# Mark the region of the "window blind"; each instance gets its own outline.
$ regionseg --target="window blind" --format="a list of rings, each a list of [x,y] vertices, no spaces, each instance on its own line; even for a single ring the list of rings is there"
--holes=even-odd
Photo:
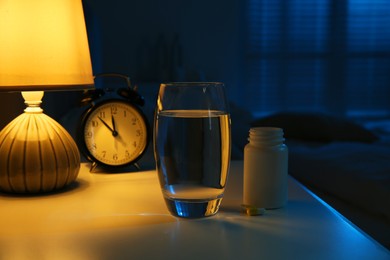
[[[386,0],[349,0],[348,9],[348,39],[347,37],[348,51],[347,83],[346,90],[348,94],[347,99],[348,113],[365,115],[376,114],[389,114],[390,110],[390,1]]]
[[[247,0],[247,6],[246,81],[247,87],[244,91],[245,98],[252,111],[258,114],[268,113],[283,110],[329,110],[340,113],[373,113],[390,111],[390,38],[390,0],[315,0]]]

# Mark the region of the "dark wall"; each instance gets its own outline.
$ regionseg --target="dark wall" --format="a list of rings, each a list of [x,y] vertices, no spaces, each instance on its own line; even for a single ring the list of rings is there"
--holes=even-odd
[[[95,73],[113,71],[127,74],[137,82],[154,82],[184,80],[197,80],[222,81],[226,83],[232,94],[237,90],[240,80],[241,49],[242,37],[241,22],[242,1],[236,0],[225,0],[210,1],[206,0],[192,1],[171,0],[167,1],[149,0],[136,0],[132,1],[114,0],[109,2],[100,0],[84,0],[85,11],[90,41],[90,45]]]

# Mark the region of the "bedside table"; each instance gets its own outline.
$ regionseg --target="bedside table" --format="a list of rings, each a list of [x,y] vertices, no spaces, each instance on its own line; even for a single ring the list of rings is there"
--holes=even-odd
[[[158,182],[157,174],[154,170],[148,171],[118,174],[105,174],[89,173],[89,165],[83,163],[75,186],[67,191],[51,195],[29,196],[0,195],[0,259],[139,259],[318,259],[390,259],[390,252],[351,224],[337,212],[313,195],[293,179],[289,178],[289,198],[287,206],[281,209],[267,211],[263,216],[246,216],[239,212],[242,199],[242,162],[233,160],[226,191],[219,214],[211,217],[200,219],[181,219],[171,216],[165,206]]]

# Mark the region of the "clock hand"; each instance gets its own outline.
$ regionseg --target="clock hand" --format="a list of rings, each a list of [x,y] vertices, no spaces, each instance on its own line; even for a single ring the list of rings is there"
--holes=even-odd
[[[126,147],[127,145],[127,144],[122,138],[118,133],[118,137],[117,135],[118,138],[117,139],[121,144],[122,142],[122,145]]]
[[[98,117],[101,122],[112,132],[112,134],[114,137],[118,135],[118,133],[114,130],[100,117]]]
[[[112,121],[113,131],[112,132],[113,136],[118,136],[118,132],[116,130],[116,126],[113,114],[111,117]]]

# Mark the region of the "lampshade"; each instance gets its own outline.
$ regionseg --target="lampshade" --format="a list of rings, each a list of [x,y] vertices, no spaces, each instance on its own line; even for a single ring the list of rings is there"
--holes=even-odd
[[[0,91],[21,91],[27,106],[24,113],[16,118],[0,132],[0,191],[15,193],[36,193],[47,192],[60,189],[73,182],[77,177],[80,166],[80,156],[77,146],[71,137],[62,126],[46,115],[40,107],[43,90],[60,90],[89,88],[93,86],[93,77],[85,24],[81,0],[1,0],[0,5]]]
[[[0,2],[0,90],[14,91],[43,90],[78,88],[93,84],[92,70],[82,4],[81,0],[5,0]]]

